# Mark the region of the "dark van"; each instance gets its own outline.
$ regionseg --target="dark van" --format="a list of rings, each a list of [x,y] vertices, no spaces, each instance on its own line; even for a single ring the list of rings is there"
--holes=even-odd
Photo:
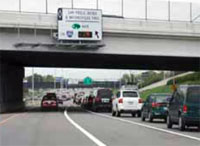
[[[94,94],[95,98],[93,100],[93,104],[92,109],[97,112],[97,111],[102,110],[106,110],[111,111],[112,103],[112,91],[109,89],[98,89]]]
[[[181,131],[185,130],[185,126],[189,127],[190,126],[197,126],[200,131],[200,85],[182,85],[174,92],[172,97],[169,103],[168,110],[167,122],[167,126],[168,128],[172,128],[173,124],[178,124]]]

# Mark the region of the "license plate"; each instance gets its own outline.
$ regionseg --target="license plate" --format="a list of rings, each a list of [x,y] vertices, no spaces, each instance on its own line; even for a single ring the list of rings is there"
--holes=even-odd
[[[127,102],[131,105],[134,103],[132,102]]]
[[[109,100],[105,99],[103,99],[102,102],[105,103],[109,103]]]
[[[165,110],[167,110],[167,107],[162,108]]]

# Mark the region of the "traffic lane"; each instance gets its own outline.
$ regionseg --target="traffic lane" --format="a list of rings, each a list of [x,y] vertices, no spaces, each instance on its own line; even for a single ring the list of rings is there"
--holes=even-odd
[[[142,120],[141,122],[141,118],[135,117],[133,117],[129,114],[121,114],[121,117],[120,118],[135,122],[144,124],[158,128],[159,128],[172,131],[175,132],[176,132],[187,135],[196,137],[200,138],[200,133],[196,127],[192,127],[186,128],[186,130],[185,131],[181,131],[178,129],[178,125],[173,125],[173,128],[171,129],[167,128],[167,126],[165,122],[163,121],[165,120],[160,119],[156,119],[151,123],[150,123],[147,118],[144,123]],[[112,114],[110,113],[101,113],[109,116],[112,116]]]
[[[122,145],[130,146],[134,145],[141,146],[158,146],[162,145],[165,146],[174,145],[179,146],[179,145],[183,146],[190,145],[196,146],[200,144],[198,141],[193,140],[178,136],[167,133],[157,131],[143,127],[132,124],[127,123],[112,119],[96,115],[86,112],[73,112],[72,110],[68,110],[68,115],[77,123],[83,128],[87,130],[101,141],[107,145],[111,146]]]
[[[4,114],[0,114],[0,122],[11,119],[11,118],[20,114],[23,114],[21,113],[2,113]]]
[[[96,145],[92,142],[84,135],[69,123],[64,116],[63,112],[38,112],[34,113],[32,112],[26,114],[22,116],[19,116],[12,120],[1,126],[0,127],[0,135],[1,139],[0,144],[2,146],[34,146],[32,145],[42,146],[46,145],[51,146],[59,145],[60,146],[64,146],[68,145],[71,146],[80,145],[91,146]]]

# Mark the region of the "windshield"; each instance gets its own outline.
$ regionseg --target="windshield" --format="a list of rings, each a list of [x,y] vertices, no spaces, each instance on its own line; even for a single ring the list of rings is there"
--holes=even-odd
[[[48,96],[44,96],[43,99],[44,100],[56,100],[56,97],[51,95],[46,95]]]
[[[124,91],[123,93],[123,97],[138,97],[138,96],[137,92],[129,91]]]
[[[159,103],[169,103],[169,102],[171,98],[171,96],[169,95],[156,95],[158,96],[154,96],[153,100],[154,98],[154,102]]]
[[[192,87],[194,88],[189,88],[188,91],[188,95],[186,101],[188,103],[195,103],[200,104],[200,87]]]
[[[104,88],[103,90],[99,90],[98,93],[98,97],[103,98],[111,98],[112,96],[112,91],[110,90],[105,89],[107,90],[105,90]]]

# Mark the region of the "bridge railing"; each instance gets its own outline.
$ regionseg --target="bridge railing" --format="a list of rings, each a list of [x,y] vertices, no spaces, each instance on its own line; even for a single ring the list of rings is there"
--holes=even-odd
[[[135,19],[147,20],[176,21],[180,21],[187,22],[196,23],[200,22],[200,3],[194,2],[185,2],[165,0],[9,0],[3,1],[0,1],[0,10],[9,11],[26,12],[45,13],[49,14],[50,13],[57,13],[57,8],[61,7],[68,8],[81,8],[98,9],[102,9],[104,15],[118,16],[126,18]]]

